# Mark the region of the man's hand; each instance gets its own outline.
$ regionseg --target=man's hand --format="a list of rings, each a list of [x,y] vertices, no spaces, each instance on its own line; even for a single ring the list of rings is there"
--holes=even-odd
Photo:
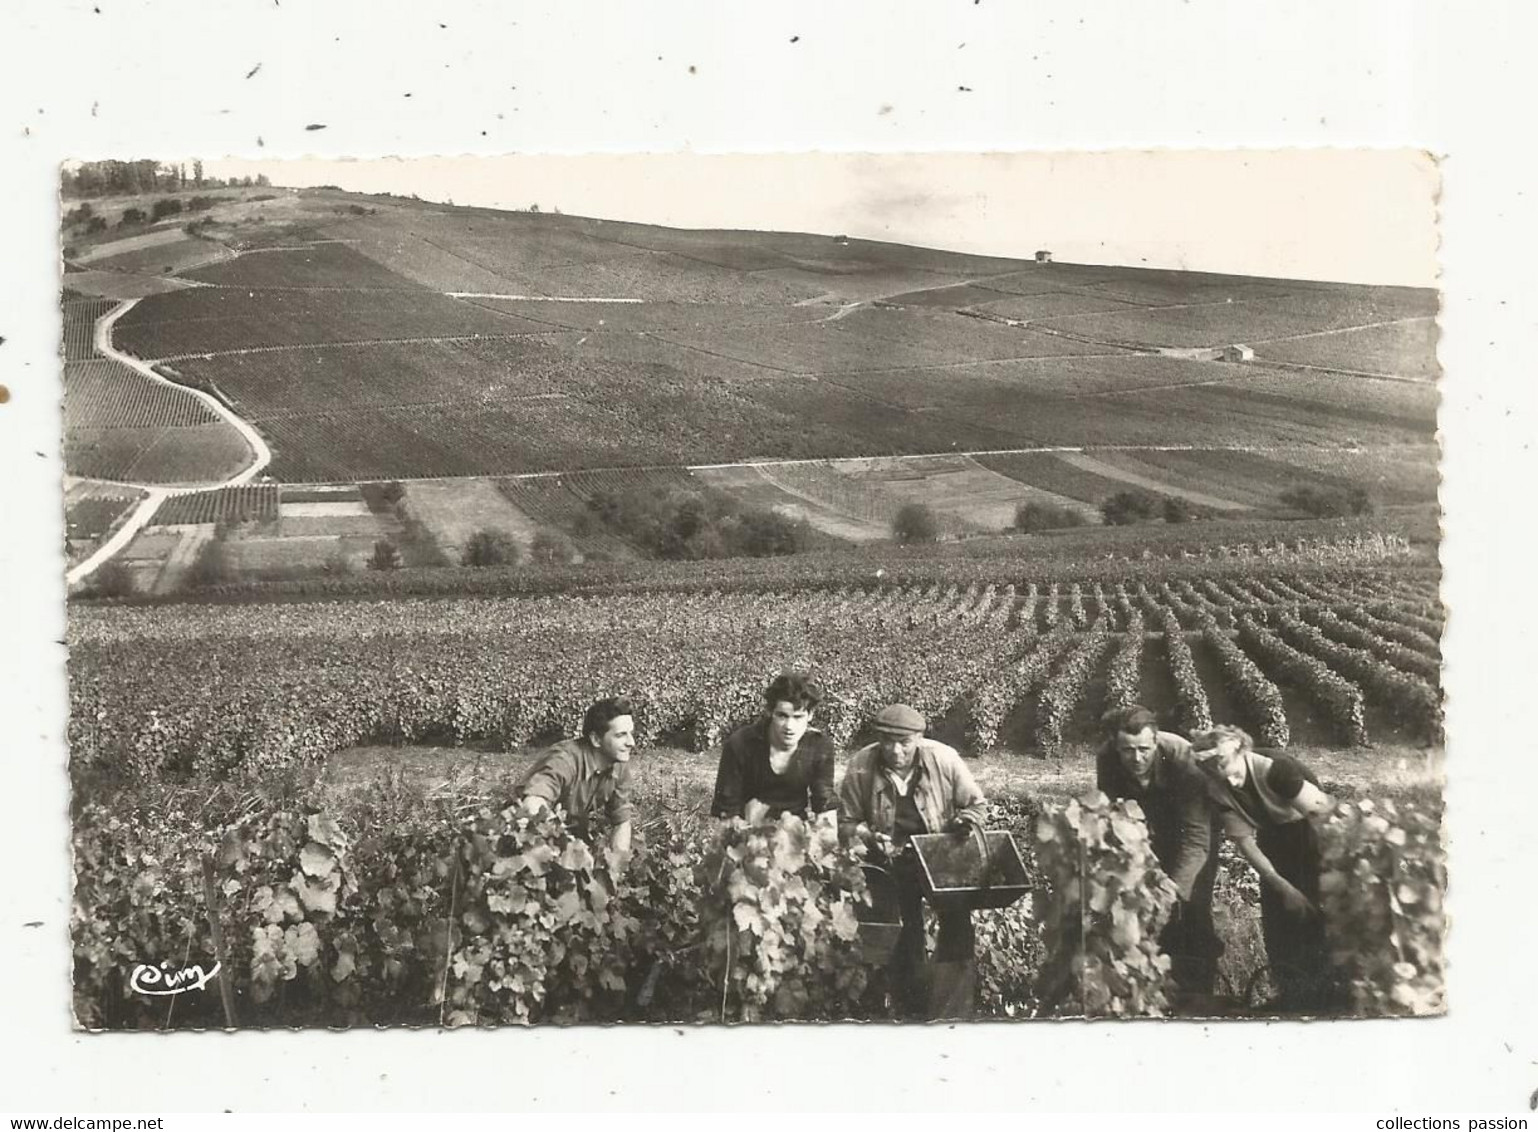
[[[765,819],[769,813],[769,806],[757,799],[750,799],[744,807],[744,817],[749,824],[757,824]]]
[[[1289,913],[1300,916],[1313,916],[1317,911],[1314,906],[1296,887],[1284,882],[1285,887],[1281,888],[1279,894],[1284,907]]]
[[[966,834],[982,828],[980,824],[966,817],[958,815],[950,820],[944,831],[950,833]]]

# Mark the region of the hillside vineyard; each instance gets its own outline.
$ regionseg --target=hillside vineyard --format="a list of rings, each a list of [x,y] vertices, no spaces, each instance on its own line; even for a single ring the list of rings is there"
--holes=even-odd
[[[1442,697],[1435,291],[977,256],[816,234],[687,230],[312,189],[222,185],[179,199],[95,199],[66,213],[63,330],[75,1013],[82,1026],[109,1029],[1162,1015],[1426,1014],[1443,1012]],[[173,1006],[135,992],[122,963],[218,958],[225,977]],[[916,831],[981,871],[923,893],[901,840]],[[1261,832],[1213,834],[1222,788],[1274,791]],[[1339,997],[1299,998],[1296,957],[1312,946]],[[1204,891],[1161,854],[1200,826]],[[793,775],[729,804],[719,782]],[[528,784],[559,764],[576,777],[545,797]],[[1297,860],[1254,856],[1277,829]],[[925,902],[939,921],[930,975],[925,937]]]

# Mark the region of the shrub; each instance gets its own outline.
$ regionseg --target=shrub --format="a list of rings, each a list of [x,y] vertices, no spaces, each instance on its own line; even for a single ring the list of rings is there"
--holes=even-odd
[[[138,592],[133,570],[120,560],[109,560],[95,570],[88,580],[84,591],[87,596],[108,597],[126,597]]]
[[[535,535],[530,546],[530,556],[532,561],[538,564],[548,566],[572,563],[576,557],[576,548],[568,537],[558,531],[542,528]]]
[[[203,545],[197,558],[185,577],[185,584],[194,589],[201,589],[233,583],[239,581],[238,572],[225,544],[227,526],[221,522],[216,528],[215,536]]]
[[[515,565],[522,555],[519,546],[508,532],[497,529],[484,529],[475,533],[465,545],[461,558],[462,564],[471,567]]]
[[[1014,528],[1023,533],[1032,533],[1038,531],[1082,527],[1088,523],[1082,512],[1074,508],[1026,500],[1016,509]]]
[[[1296,486],[1280,493],[1279,499],[1283,506],[1306,514],[1313,517],[1324,518],[1373,514],[1374,507],[1364,487],[1353,487],[1332,488],[1328,487]]]
[[[372,481],[359,484],[359,492],[372,513],[386,515],[390,514],[403,515],[403,510],[400,505],[405,497],[405,487],[398,481]]]
[[[400,568],[402,561],[401,554],[397,546],[390,539],[382,538],[375,541],[373,552],[368,564],[371,569],[378,570],[394,570]]]
[[[66,226],[72,226],[85,223],[95,215],[93,207],[88,203],[83,203],[65,213],[63,221]]]
[[[125,208],[119,219],[119,226],[130,226],[142,224],[148,222],[148,215],[142,210],[136,207]]]
[[[1166,523],[1176,524],[1209,517],[1209,513],[1204,509],[1200,508],[1186,499],[1178,497],[1166,497],[1163,501],[1161,508],[1162,517]]]
[[[617,531],[658,558],[674,560],[696,560],[740,556],[764,557],[792,554],[805,550],[811,542],[811,528],[803,521],[793,520],[767,509],[746,507],[727,493],[706,488],[670,485],[666,487],[638,488],[620,493],[600,490],[588,498],[587,511],[573,527],[581,537],[590,534],[599,522]]]
[[[151,221],[157,221],[170,216],[180,214],[183,210],[182,202],[175,198],[161,198],[153,203],[151,210]]]
[[[895,540],[902,544],[932,543],[938,540],[940,532],[939,520],[932,508],[925,504],[915,502],[905,504],[899,509],[892,522],[892,533]]]
[[[108,227],[107,221],[102,216],[94,216],[87,222],[85,231],[87,235],[93,235],[106,231]]]
[[[751,557],[766,557],[799,553],[806,550],[811,540],[811,527],[805,520],[796,520],[767,509],[752,508],[741,511],[739,543],[742,552]]]
[[[1101,514],[1108,525],[1128,525],[1149,521],[1159,514],[1160,499],[1151,493],[1139,490],[1131,490],[1116,493],[1101,503]]]

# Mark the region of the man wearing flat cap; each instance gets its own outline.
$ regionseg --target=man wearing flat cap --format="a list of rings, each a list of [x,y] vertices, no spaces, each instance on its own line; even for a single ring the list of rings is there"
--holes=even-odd
[[[960,755],[953,748],[924,736],[926,721],[920,713],[906,704],[893,704],[880,710],[873,721],[878,740],[852,754],[840,790],[840,826],[846,837],[868,832],[886,834],[901,848],[914,834],[947,832],[966,833],[985,826],[987,801]],[[922,888],[913,854],[903,852],[893,864],[903,926],[892,962],[891,976],[900,1008],[910,1017],[924,1014],[928,996]],[[936,908],[939,924],[935,964],[973,963],[975,944],[970,912],[963,908]]]

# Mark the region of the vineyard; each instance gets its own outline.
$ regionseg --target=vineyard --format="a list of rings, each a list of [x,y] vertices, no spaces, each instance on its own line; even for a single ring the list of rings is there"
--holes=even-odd
[[[165,484],[194,484],[231,477],[249,464],[252,455],[243,437],[227,423],[221,422],[184,426],[111,427],[80,427],[70,430],[65,436],[64,461],[67,472],[85,477],[132,483]]]
[[[83,299],[61,303],[63,326],[62,354],[65,362],[89,361],[97,356],[94,344],[94,329],[96,321],[111,310],[115,304],[112,300],[100,299]]]
[[[543,331],[547,329],[427,291],[267,289],[207,288],[187,289],[145,299],[122,319],[115,330],[119,347],[142,358],[162,360],[233,352],[401,339],[500,336]]]
[[[517,789],[518,757],[430,790],[406,774],[386,769],[347,788],[320,782],[268,787],[259,795],[227,784],[117,789],[111,807],[85,802],[75,820],[74,1011],[81,1025],[99,1029],[560,1023],[614,1021],[720,1022],[891,1018],[892,1007],[882,951],[866,946],[867,846],[842,841],[833,822],[795,817],[719,824],[704,816],[709,770],[682,770],[679,756],[644,754],[638,759],[636,851],[628,861],[615,860],[601,835],[585,845],[555,819],[524,819],[502,808]],[[1032,899],[977,915],[977,1013],[996,1018],[1159,1016],[1172,1010],[1169,962],[1156,941],[1174,906],[1174,891],[1152,854],[1140,810],[1088,792],[1066,801],[989,785],[991,827],[1010,829],[1023,852]],[[1444,1011],[1441,899],[1446,880],[1435,806],[1358,798],[1324,822],[1326,903],[1337,969],[1357,1013],[1384,1017]],[[135,994],[123,960],[185,964],[188,956],[221,963],[222,979],[171,1003]],[[1241,959],[1221,976],[1232,1011],[1266,1010],[1247,996],[1257,973]],[[1233,914],[1254,917],[1253,899],[1220,859],[1220,883]]]
[[[155,383],[127,366],[107,359],[98,359],[67,364],[64,370],[66,432],[80,429],[188,427],[220,423],[220,418],[200,400],[191,394]]]
[[[98,1028],[887,1018],[883,972],[864,947],[865,851],[825,821],[708,822],[698,797],[725,732],[758,714],[764,681],[783,668],[808,668],[827,691],[818,723],[847,752],[880,705],[908,701],[989,780],[990,818],[1025,849],[1034,899],[977,917],[979,1005],[991,1017],[1160,1015],[1171,1008],[1158,934],[1175,906],[1137,810],[1082,791],[1103,711],[1139,702],[1184,734],[1222,722],[1345,767],[1435,753],[1442,743],[1440,579],[1425,550],[1438,541],[1434,292],[1006,260],[815,235],[686,231],[315,192],[284,197],[293,225],[221,215],[217,239],[130,248],[112,264],[149,277],[71,271],[82,292],[147,294],[114,325],[115,345],[230,406],[271,444],[270,482],[169,496],[118,561],[158,576],[151,594],[71,603],[68,628],[76,889],[72,921],[76,1018]],[[1321,825],[1332,958],[1364,1014],[1442,1011],[1442,861],[1435,814],[1349,795]],[[95,355],[93,327],[114,303],[76,298],[64,305],[66,467],[101,479],[208,485],[248,463],[246,443],[198,399]],[[502,807],[531,748],[568,734],[591,700],[613,692],[638,703],[639,851],[628,862]],[[815,527],[809,551],[781,558],[654,563],[594,513],[630,490],[706,485]],[[480,529],[504,530],[527,551],[540,527],[566,532],[584,561],[468,568],[444,563]],[[224,962],[228,980],[171,1002],[132,994],[124,961],[180,961],[192,952]],[[1101,502],[1129,489],[1186,501],[1211,521],[1101,527]],[[69,498],[71,553],[106,535],[136,495],[95,485]],[[1371,492],[1377,515],[1313,520],[1278,499],[1292,489]],[[1077,510],[1088,527],[1001,538],[1024,501]],[[948,540],[927,548],[887,541],[900,508],[927,503]],[[472,757],[493,772],[413,784],[413,759]],[[1076,781],[1075,798],[1028,796],[1026,765]],[[361,567],[387,539],[407,569]],[[197,565],[198,602],[173,600],[178,577]],[[1251,343],[1259,360],[1219,363],[1215,347]],[[376,780],[350,777],[369,758],[384,765]]]
[[[1435,434],[1436,388],[1426,380],[1377,380],[1434,372],[1433,343],[1417,330],[1436,307],[1431,292],[1054,265],[1050,272],[1007,260],[777,233],[692,233],[580,220],[374,203],[295,242],[186,272],[198,285],[144,298],[117,323],[116,345],[148,361],[173,364],[180,380],[219,392],[272,443],[274,477],[296,482],[512,474],[598,467],[929,454],[1063,446],[1214,445],[1296,450],[1425,447]],[[1046,492],[1091,507],[1142,473],[1063,468],[983,465],[1024,487],[977,481],[952,502],[950,527],[999,529],[1014,502]],[[1169,346],[1238,342],[1275,347],[1278,364],[1231,365],[1158,353]],[[855,525],[885,523],[879,486],[847,496],[841,517]],[[1179,496],[1214,486],[1169,467],[1146,478]],[[1378,477],[1397,499],[1435,496],[1424,468],[1407,481]],[[1268,506],[1277,482],[1250,476],[1233,507]],[[66,357],[89,357],[83,311],[67,318]]]
[[[151,526],[229,522],[269,522],[277,520],[279,513],[279,486],[274,484],[240,486],[172,496],[164,501],[149,520]]]
[[[63,303],[64,460],[69,474],[99,480],[156,484],[194,483],[225,478],[240,470],[250,460],[250,450],[243,437],[192,393],[153,381],[126,365],[100,356],[94,348],[95,323],[117,304],[104,300],[81,300]]]
[[[1432,578],[1422,584],[1369,570],[1249,574],[1163,581],[1051,579],[746,593],[699,590],[659,594],[333,605],[77,609],[71,614],[71,737],[74,765],[137,777],[246,775],[324,759],[336,750],[374,742],[493,741],[511,749],[565,730],[600,689],[622,689],[641,700],[640,733],[700,750],[716,744],[725,728],[752,716],[766,676],[783,667],[810,667],[830,691],[825,724],[841,744],[853,738],[876,707],[899,698],[914,704],[969,753],[1003,746],[1054,753],[1074,750],[1091,737],[1100,710],[1135,696],[1171,719],[1194,725],[1214,716],[1213,704],[1232,705],[1217,721],[1245,725],[1266,745],[1283,746],[1299,727],[1328,746],[1351,747],[1375,740],[1430,745],[1440,741],[1439,620]]]

